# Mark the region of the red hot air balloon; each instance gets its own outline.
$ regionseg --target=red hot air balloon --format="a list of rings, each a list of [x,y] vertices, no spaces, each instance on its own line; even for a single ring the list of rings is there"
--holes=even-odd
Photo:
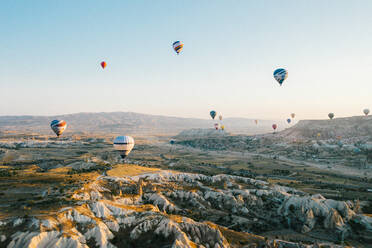
[[[104,61],[101,62],[101,66],[104,70],[105,68],[107,65],[108,64]]]
[[[274,130],[274,132],[277,128],[277,124],[273,124],[272,127]]]

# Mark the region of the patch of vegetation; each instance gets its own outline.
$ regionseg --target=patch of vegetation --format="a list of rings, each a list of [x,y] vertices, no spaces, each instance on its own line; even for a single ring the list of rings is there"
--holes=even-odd
[[[372,201],[369,201],[368,204],[362,207],[362,212],[368,214],[372,214]]]
[[[16,174],[18,173],[14,170],[10,170],[4,169],[2,170],[0,170],[0,177],[10,177],[18,175]]]
[[[69,175],[79,174],[92,172],[97,171],[105,171],[111,168],[103,165],[97,165],[92,167],[86,168],[76,169],[72,169],[66,173]]]

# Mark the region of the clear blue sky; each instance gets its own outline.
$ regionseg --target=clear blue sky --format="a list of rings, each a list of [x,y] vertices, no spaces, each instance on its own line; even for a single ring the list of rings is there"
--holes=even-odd
[[[291,112],[296,112],[299,119],[326,118],[327,112],[334,112],[337,116],[361,115],[364,107],[372,108],[372,0],[305,0],[279,1],[275,0],[209,1],[205,0],[161,1],[148,0],[116,1],[91,0],[87,1],[14,0],[0,2],[0,115],[49,115],[80,112],[125,111],[177,116],[209,118],[208,113],[212,108],[228,117],[243,117],[268,119],[287,118]],[[281,88],[273,79],[272,72],[279,67],[288,68],[289,76]],[[181,55],[176,56],[171,47],[174,40],[182,40],[185,45]],[[103,71],[98,64],[103,60],[107,61],[108,67]]]

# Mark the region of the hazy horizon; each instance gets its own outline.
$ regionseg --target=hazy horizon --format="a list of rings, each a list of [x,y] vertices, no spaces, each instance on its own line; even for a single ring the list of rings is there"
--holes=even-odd
[[[43,117],[65,116],[68,115],[90,114],[98,114],[105,113],[103,114],[120,113],[129,113],[143,115],[147,115],[164,117],[177,118],[195,119],[204,120],[211,120],[211,118],[201,117],[189,117],[173,115],[164,115],[153,113],[150,114],[130,111],[114,111],[110,112],[76,112],[59,114],[39,115],[0,115],[0,117],[20,117],[24,116]],[[223,120],[228,119],[244,119],[255,120],[255,119],[263,121],[278,121],[285,122],[286,120],[287,119],[277,118],[271,118],[273,119],[265,118],[257,118],[246,116],[248,117],[238,116],[224,116]],[[301,120],[329,120],[329,118],[328,117],[324,118],[310,118],[298,119],[296,116],[293,120],[293,121],[289,127]],[[335,119],[340,118],[347,118],[365,116],[361,114],[360,115],[342,116],[335,116]],[[214,121],[218,121],[217,117]]]
[[[0,62],[0,115],[61,115],[67,113],[92,112],[113,112],[117,111],[180,117],[209,119],[209,110],[213,109],[227,117],[232,117],[273,120],[286,119],[292,112],[296,113],[296,119],[326,119],[329,112],[335,112],[335,118],[361,115],[364,108],[372,108],[370,74],[372,63],[372,34],[370,30],[372,2],[365,0],[354,2],[343,0],[321,1],[268,1],[228,1],[208,2],[192,1],[175,3],[171,1],[152,2],[146,1],[127,2],[77,1],[50,2],[46,1],[14,1],[1,3],[0,15],[2,34],[0,54],[3,58]],[[275,68],[285,67],[289,72],[289,76],[281,88],[271,75]],[[172,49],[172,43],[179,39],[186,45],[178,57]],[[106,69],[102,70],[99,63],[104,60],[108,63]]]

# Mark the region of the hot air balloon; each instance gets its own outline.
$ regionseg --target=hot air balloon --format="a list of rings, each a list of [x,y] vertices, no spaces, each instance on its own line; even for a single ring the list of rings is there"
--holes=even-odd
[[[178,55],[182,50],[184,45],[183,44],[181,41],[175,41],[173,44],[173,48]]]
[[[287,121],[288,125],[289,124],[291,123],[291,119],[288,118]]]
[[[274,130],[274,132],[277,128],[277,124],[273,124],[272,127]]]
[[[295,113],[291,113],[291,117],[292,119],[295,118]]]
[[[50,125],[52,130],[54,131],[58,138],[62,133],[63,133],[67,126],[67,123],[63,120],[53,120]]]
[[[107,65],[108,64],[104,61],[101,62],[101,66],[104,70],[105,68]]]
[[[172,140],[170,140],[170,144],[173,145],[175,144],[175,142],[172,138]]]
[[[210,110],[210,116],[213,118],[211,119],[215,119],[216,113],[217,115],[216,111],[212,110],[211,112]]]
[[[221,121],[223,117],[221,116],[223,115],[219,115],[219,120]]]
[[[223,126],[222,124],[221,129],[224,130],[225,128],[224,124]]]
[[[368,109],[364,109],[363,112],[367,117],[370,112],[370,110]]]
[[[120,155],[123,159],[130,153],[134,146],[134,140],[132,137],[128,136],[120,136],[116,137],[113,143],[114,149],[118,151]]]
[[[317,137],[320,137],[321,135],[321,133],[317,133]]]
[[[255,124],[257,125],[258,124],[258,120],[254,120]]]
[[[281,86],[284,80],[287,79],[288,75],[288,74],[287,70],[286,70],[282,68],[278,68],[280,69],[276,69],[273,74],[275,79],[277,80],[280,85]]]
[[[217,131],[219,128],[219,124],[217,123],[215,123],[214,126]]]
[[[331,120],[334,118],[334,113],[329,113],[328,116]]]

